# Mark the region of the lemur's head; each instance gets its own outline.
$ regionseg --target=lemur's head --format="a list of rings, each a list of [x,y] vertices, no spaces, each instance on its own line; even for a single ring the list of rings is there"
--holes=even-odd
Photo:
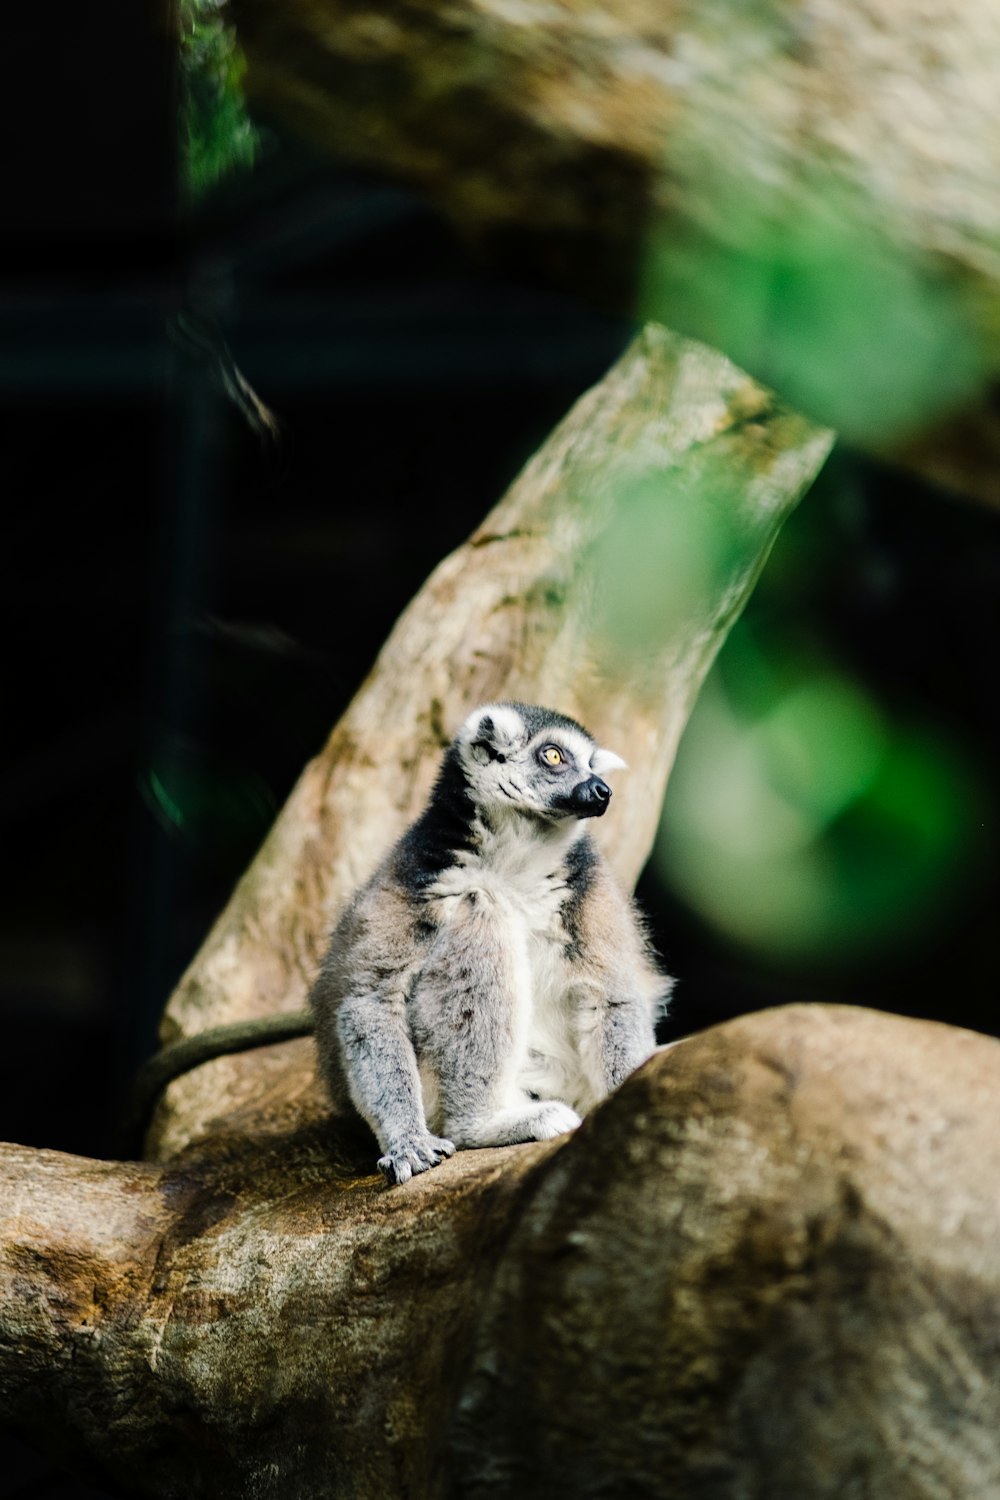
[[[455,739],[455,750],[474,802],[481,807],[521,811],[551,820],[603,816],[612,793],[603,776],[627,764],[613,752],[599,747],[585,729],[574,720],[549,709],[515,702],[482,705],[469,715]]]

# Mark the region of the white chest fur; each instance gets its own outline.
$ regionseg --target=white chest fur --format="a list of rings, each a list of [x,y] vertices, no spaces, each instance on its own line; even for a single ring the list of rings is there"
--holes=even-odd
[[[582,835],[582,826],[576,822],[551,826],[520,817],[502,821],[496,826],[476,825],[477,842],[474,848],[458,853],[455,864],[442,873],[428,894],[444,903],[473,894],[484,896],[516,924],[526,940],[529,935],[545,935],[557,940],[566,938],[559,916],[569,895],[565,860],[574,842]],[[439,913],[447,921],[447,909]]]
[[[513,1093],[523,1098],[525,1094],[579,1104],[584,1086],[580,1071],[573,1000],[574,973],[566,952],[568,934],[561,915],[570,895],[566,865],[567,854],[584,830],[579,822],[536,828],[519,817],[492,827],[478,827],[477,847],[458,856],[456,864],[444,872],[429,893],[438,904],[439,920],[447,921],[470,893],[486,900],[502,933],[502,943],[515,960],[515,1013],[516,1053],[510,1075]]]

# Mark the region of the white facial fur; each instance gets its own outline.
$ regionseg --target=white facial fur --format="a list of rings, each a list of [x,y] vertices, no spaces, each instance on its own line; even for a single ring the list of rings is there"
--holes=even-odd
[[[519,711],[510,704],[486,704],[470,713],[457,736],[457,749],[474,799],[479,806],[511,811],[520,810],[559,818],[567,814],[553,805],[552,799],[592,776],[602,776],[627,765],[615,752],[597,747],[591,738],[580,730],[555,720],[531,733]],[[566,755],[568,763],[559,776],[552,775],[539,763],[538,751],[552,744]]]

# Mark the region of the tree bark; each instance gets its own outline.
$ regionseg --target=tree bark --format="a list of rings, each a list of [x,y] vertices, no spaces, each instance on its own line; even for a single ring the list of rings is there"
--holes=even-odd
[[[367,1175],[371,1146],[316,1126],[273,1136],[205,1140],[165,1166],[96,1163],[14,1147],[0,1148],[0,1399],[5,1418],[53,1451],[107,1468],[130,1494],[164,1497],[468,1497],[629,1496],[682,1500],[841,1500],[854,1495],[930,1500],[1000,1495],[998,1136],[991,1122],[1000,1078],[1000,1045],[957,1029],[844,1008],[805,1006],[755,1014],[701,1035],[651,1060],[568,1139],[462,1155],[398,1190]]]
[[[639,296],[646,313],[725,351],[793,404],[860,443],[985,499],[996,500],[995,402],[982,387],[1000,365],[1000,141],[994,109],[1000,52],[1000,11],[982,0],[958,9],[939,0],[828,0],[700,3],[459,0],[413,6],[408,0],[231,0],[230,9],[248,61],[247,87],[257,104],[333,154],[402,179],[432,197],[466,236],[500,258],[523,262],[631,314]],[[966,407],[955,431],[946,418]]]

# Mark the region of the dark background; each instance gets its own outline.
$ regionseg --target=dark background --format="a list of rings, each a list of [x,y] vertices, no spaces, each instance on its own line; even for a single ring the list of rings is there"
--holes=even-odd
[[[0,913],[0,1139],[88,1154],[108,1153],[128,1074],[150,1049],[164,1002],[297,777],[355,691],[395,618],[437,561],[473,528],[547,432],[630,339],[630,325],[550,289],[474,263],[435,214],[402,191],[349,174],[272,131],[255,173],[225,186],[186,224],[177,211],[173,55],[135,6],[103,4],[100,29],[70,8],[21,15],[7,52],[6,137],[17,145],[6,189],[8,268],[2,277],[3,715],[0,802],[5,888]],[[996,656],[1000,518],[842,451],[787,528],[814,557],[809,586],[787,599],[876,695],[940,723],[978,771],[984,839],[966,892],[927,942],[825,967],[765,964],[727,947],[650,875],[640,889],[660,948],[681,980],[670,1036],[786,998],[844,999],[995,1031],[997,870],[987,845],[996,821]],[[224,333],[243,372],[282,422],[277,445],[257,438],[175,325],[181,310]],[[93,1495],[13,1444],[0,1450],[0,1496]]]

